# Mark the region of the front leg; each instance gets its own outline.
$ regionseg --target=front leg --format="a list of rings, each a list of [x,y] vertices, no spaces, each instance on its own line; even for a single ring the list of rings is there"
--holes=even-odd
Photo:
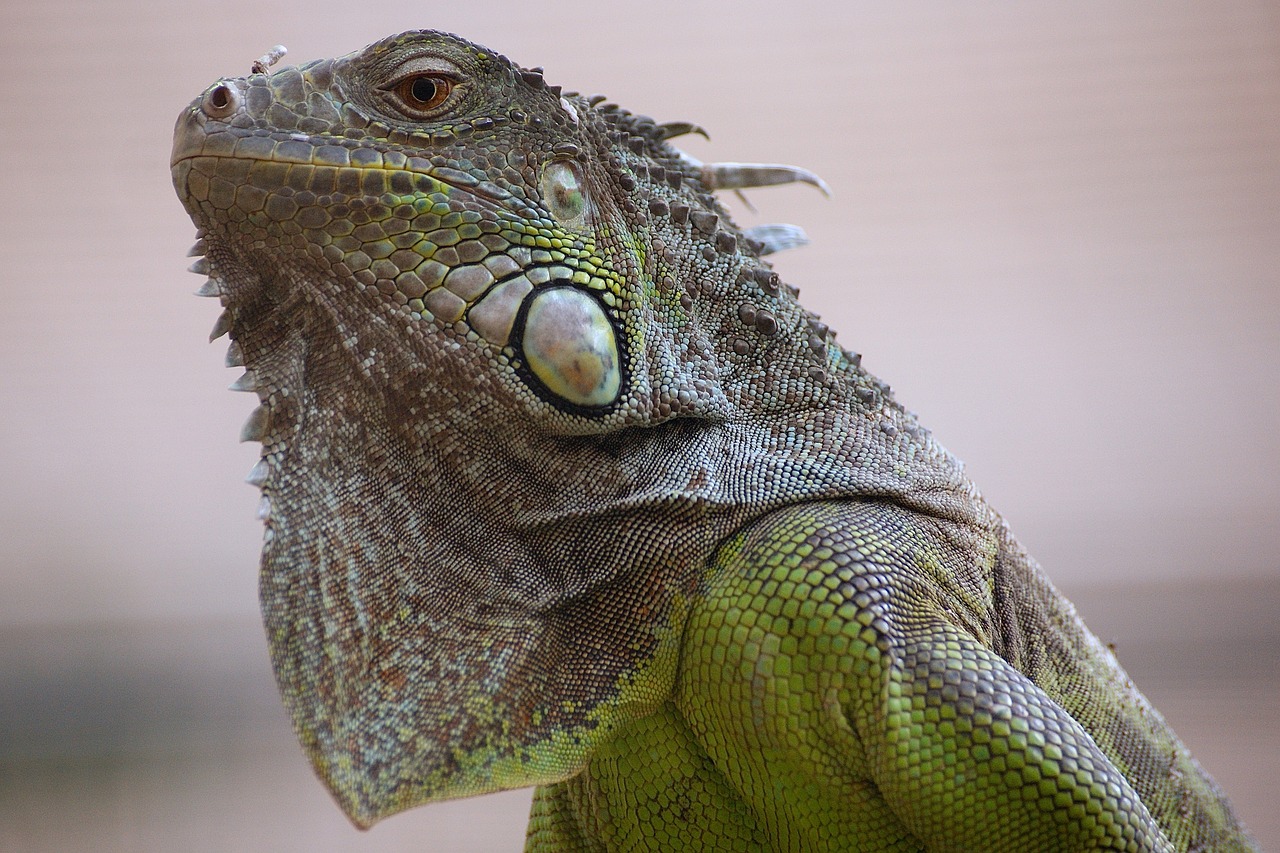
[[[705,602],[695,609],[686,635],[679,691],[680,706],[713,759],[763,821],[775,849],[1048,851],[1119,850],[1174,850],[1131,784],[1080,722],[979,638],[992,623],[988,557],[955,548],[961,537],[940,536],[938,523],[893,506],[869,502],[793,506],[762,520],[722,548]]]

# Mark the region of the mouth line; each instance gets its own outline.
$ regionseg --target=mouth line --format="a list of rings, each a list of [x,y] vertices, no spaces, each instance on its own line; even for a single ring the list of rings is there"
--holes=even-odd
[[[412,154],[393,148],[384,150],[357,144],[346,138],[313,135],[297,132],[235,135],[235,144],[251,139],[269,140],[273,147],[290,142],[307,148],[290,154],[276,150],[269,153],[250,150],[184,152],[170,163],[171,170],[193,160],[262,162],[316,169],[354,170],[362,174],[377,172],[405,174],[411,181],[418,177],[426,177],[453,191],[469,196],[485,206],[523,217],[531,212],[520,208],[518,197],[502,187],[458,169],[430,164],[427,156]],[[314,152],[322,148],[340,149],[347,152],[346,161],[316,162]],[[375,162],[354,162],[351,155],[361,151],[373,151],[379,155]],[[205,139],[211,138],[214,134],[204,133]]]

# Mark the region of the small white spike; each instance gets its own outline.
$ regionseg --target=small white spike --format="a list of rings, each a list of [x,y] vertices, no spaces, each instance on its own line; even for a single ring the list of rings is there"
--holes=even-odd
[[[262,495],[256,515],[259,520],[265,522],[270,518],[271,510],[271,503],[269,497]]]
[[[229,368],[236,367],[240,367],[244,365],[244,360],[242,348],[238,342],[232,341],[228,347],[225,359],[225,366]]]
[[[255,375],[251,369],[245,371],[241,376],[228,386],[228,390],[240,392],[252,392],[257,390],[258,386]]]
[[[569,101],[562,97],[560,100],[560,105],[562,109],[569,117],[575,126],[579,124],[580,120],[577,111]]]
[[[217,297],[221,296],[221,289],[217,281],[209,277],[195,293],[196,296],[205,297]]]
[[[210,271],[210,266],[208,261],[205,257],[200,256],[188,267],[188,271],[200,275],[208,275]]]
[[[232,324],[232,318],[229,310],[224,310],[217,319],[209,337],[210,342],[219,338],[228,333]]]
[[[746,229],[743,234],[751,241],[759,245],[758,254],[763,256],[790,249],[804,246],[809,243],[809,239],[804,231],[798,226],[787,224],[765,224]]]
[[[267,434],[270,418],[270,412],[264,405],[260,405],[252,411],[242,427],[239,438],[240,442],[262,441]]]
[[[255,487],[262,487],[266,482],[269,476],[270,470],[265,459],[260,459],[250,471],[245,478],[245,482]]]
[[[269,73],[269,69],[279,61],[288,52],[286,47],[280,43],[270,48],[267,52],[252,63],[251,68],[251,74],[265,74]]]
[[[198,239],[188,252],[188,257],[197,257],[205,255],[207,248],[207,242],[203,239]]]

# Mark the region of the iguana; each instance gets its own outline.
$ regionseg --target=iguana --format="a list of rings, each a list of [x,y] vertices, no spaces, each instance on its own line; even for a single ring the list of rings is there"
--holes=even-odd
[[[261,398],[241,435],[263,445],[248,481],[262,488],[261,600],[276,678],[307,756],[345,811],[359,827],[418,804],[536,783],[527,850],[1250,850],[1254,845],[1219,790],[966,478],[962,468],[761,259],[801,238],[790,228],[739,229],[714,192],[817,177],[796,167],[698,163],[669,142],[697,126],[655,120],[549,85],[541,72],[449,34],[417,30],[342,57],[271,72],[261,60],[250,76],[218,80],[180,114],[171,162],[175,188],[198,228],[194,268],[225,307],[213,334],[231,333],[228,363],[247,368],[233,387]]]

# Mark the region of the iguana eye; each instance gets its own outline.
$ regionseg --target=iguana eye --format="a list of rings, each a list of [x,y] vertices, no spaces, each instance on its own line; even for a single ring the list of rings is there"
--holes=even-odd
[[[434,117],[448,100],[455,84],[452,78],[437,72],[415,74],[401,79],[391,87],[398,107],[409,117],[417,119]]]

